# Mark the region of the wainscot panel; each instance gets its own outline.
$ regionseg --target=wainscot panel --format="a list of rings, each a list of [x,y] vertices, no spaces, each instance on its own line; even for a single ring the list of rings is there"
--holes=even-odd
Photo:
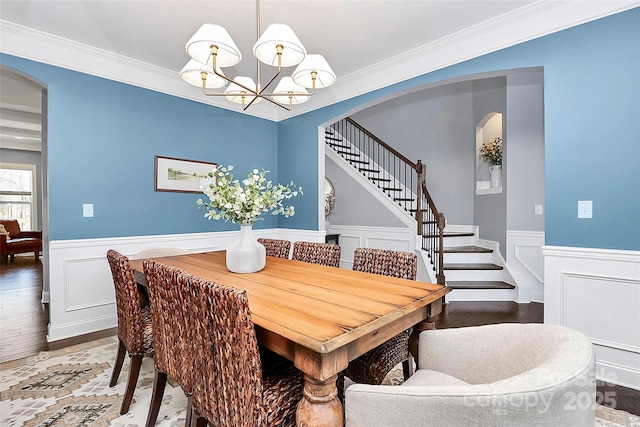
[[[518,295],[518,302],[523,303],[527,303],[532,301],[539,302],[544,302],[544,258],[542,252],[545,236],[544,232],[518,231],[507,230],[506,249],[506,267],[517,285]]]
[[[239,236],[239,231],[226,232],[168,235],[53,241],[49,243],[50,263],[49,275],[50,281],[50,320],[47,339],[51,342],[110,328],[117,326],[114,291],[111,273],[105,256],[109,249],[114,249],[127,256],[132,256],[141,251],[156,248],[178,248],[193,252],[200,252],[224,249]],[[324,232],[304,230],[282,229],[254,230],[254,236],[287,239],[291,240],[324,241]]]
[[[416,238],[415,232],[411,229],[407,228],[378,227],[356,226],[344,226],[331,224],[331,233],[340,233],[341,259],[341,267],[351,269],[353,264],[353,258],[354,250],[359,247],[363,247],[404,251],[415,252]],[[428,278],[418,278],[419,280],[430,281]]]
[[[543,250],[544,258],[544,322],[564,325],[583,332],[590,337],[594,345],[597,361],[597,377],[604,381],[640,390],[640,252],[599,249],[591,249],[544,246]]]

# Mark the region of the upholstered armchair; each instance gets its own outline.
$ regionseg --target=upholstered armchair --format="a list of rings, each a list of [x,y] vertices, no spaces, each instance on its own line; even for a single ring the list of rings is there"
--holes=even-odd
[[[7,262],[9,257],[14,261],[14,255],[19,253],[34,252],[35,260],[38,261],[42,247],[42,231],[22,231],[17,220],[0,220],[0,224],[8,234],[0,233],[0,255],[3,262]]]
[[[510,426],[593,426],[595,421],[595,360],[591,342],[586,336],[574,330],[555,325],[535,324],[500,324],[463,328],[425,331],[420,334],[417,372],[401,386],[355,384],[346,389],[345,404],[346,427],[402,426]]]

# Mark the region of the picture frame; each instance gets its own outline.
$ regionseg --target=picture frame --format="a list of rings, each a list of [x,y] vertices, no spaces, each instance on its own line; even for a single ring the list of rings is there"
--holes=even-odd
[[[215,177],[209,177],[208,173],[217,168],[218,164],[214,162],[209,162],[185,159],[156,155],[154,175],[155,191],[198,193],[202,193],[201,186],[202,184],[201,179],[207,179],[211,182],[215,182]]]

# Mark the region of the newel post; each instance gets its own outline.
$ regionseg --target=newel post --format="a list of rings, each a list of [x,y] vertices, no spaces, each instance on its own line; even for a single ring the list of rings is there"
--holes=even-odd
[[[443,213],[439,213],[437,218],[438,232],[439,237],[438,238],[439,243],[438,260],[437,283],[441,285],[445,285],[444,264],[444,254],[443,250],[444,246],[443,240],[444,234],[444,229],[447,224]]]
[[[422,191],[423,183],[425,181],[426,169],[425,165],[421,164],[421,160],[418,160],[416,164],[417,180],[417,186],[416,195],[417,195],[415,216],[417,223],[417,234],[421,236],[423,233],[422,204],[423,195]]]

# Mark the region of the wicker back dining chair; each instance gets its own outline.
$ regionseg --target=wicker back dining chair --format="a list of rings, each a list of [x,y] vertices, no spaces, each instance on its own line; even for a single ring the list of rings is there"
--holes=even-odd
[[[287,240],[276,239],[262,238],[257,238],[258,242],[265,246],[266,250],[266,255],[275,257],[288,259],[290,251],[291,245],[291,241]]]
[[[408,347],[409,337],[412,330],[406,330],[349,363],[348,369],[343,373],[357,383],[364,383],[377,385],[381,384],[387,374],[398,364],[402,362],[405,381],[411,375],[413,366]],[[402,251],[398,251],[367,248],[356,248],[354,252],[353,270],[412,280],[416,280],[417,268],[417,254]]]
[[[298,401],[302,398],[303,376],[292,364],[276,369],[265,369],[261,359],[254,326],[249,308],[246,291],[206,281],[192,275],[182,274],[177,277],[178,286],[187,290],[177,302],[179,308],[176,312],[177,317],[184,317],[177,322],[187,324],[191,334],[192,351],[186,355],[185,363],[194,367],[191,401],[195,425],[204,426],[208,423],[221,427],[264,426],[294,426]]]
[[[192,337],[192,332],[184,322],[184,318],[178,315],[179,301],[188,290],[177,286],[177,277],[182,270],[162,264],[151,259],[144,259],[143,268],[147,280],[152,322],[154,332],[153,339],[155,351],[154,360],[155,374],[151,401],[147,418],[146,427],[155,426],[168,377],[177,382],[189,398],[191,390],[191,377],[193,373],[192,367],[185,362],[186,358],[185,353],[189,352],[189,344]],[[188,419],[191,413],[187,410]]]
[[[292,260],[300,261],[317,264],[336,267],[340,267],[340,260],[341,250],[340,246],[335,244],[299,241],[298,241],[294,243],[292,256]]]
[[[154,355],[153,336],[150,307],[144,305],[145,298],[141,295],[128,258],[112,249],[107,252],[107,260],[111,270],[115,291],[116,307],[118,323],[118,347],[116,359],[109,385],[111,387],[115,386],[121,371],[124,360],[125,353],[128,353],[131,360],[129,370],[129,377],[120,410],[120,414],[125,414],[129,409],[137,382],[143,357]]]

